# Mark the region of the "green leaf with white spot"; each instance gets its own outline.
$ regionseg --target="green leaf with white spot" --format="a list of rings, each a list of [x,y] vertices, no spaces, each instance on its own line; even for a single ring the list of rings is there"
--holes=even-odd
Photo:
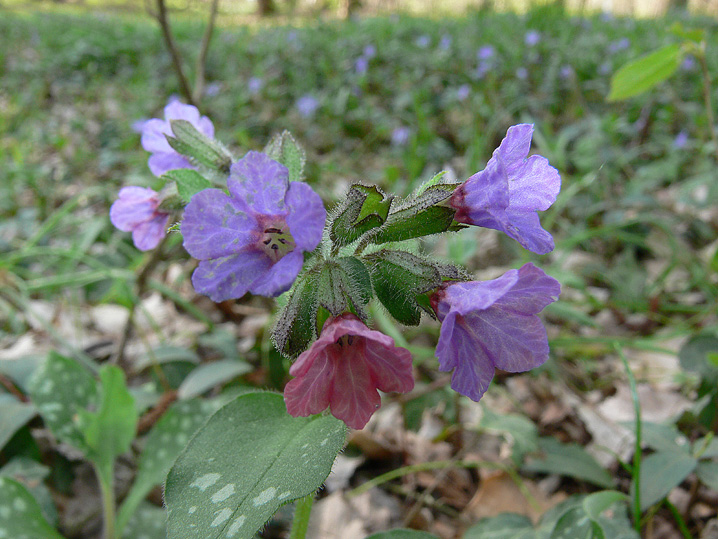
[[[175,403],[170,407],[147,435],[142,453],[139,459],[137,473],[131,489],[119,510],[117,520],[117,529],[121,532],[129,522],[138,507],[147,495],[155,486],[163,483],[171,466],[177,457],[187,444],[191,437],[216,408],[207,400],[188,400]]]
[[[513,513],[505,513],[497,516],[483,519],[477,524],[468,529],[462,539],[538,539],[538,535],[532,524],[531,520],[526,516]]]
[[[628,63],[619,69],[613,76],[611,80],[611,88],[607,101],[617,101],[629,98],[647,91],[667,79],[676,72],[682,61],[685,54],[684,48],[679,44],[668,45]]]
[[[343,446],[346,430],[342,422],[328,415],[296,419],[287,413],[282,396],[278,394],[259,392],[242,395],[216,412],[191,440],[170,471],[165,488],[165,501],[168,508],[168,539],[233,539],[252,538],[281,505],[315,492],[328,476],[334,459]]]
[[[577,444],[563,444],[552,438],[546,437],[539,439],[539,446],[543,456],[530,458],[523,468],[526,471],[542,473],[553,473],[571,477],[580,480],[586,481],[601,487],[610,488],[614,486],[612,477],[585,449]]]
[[[54,526],[57,522],[58,518],[57,511],[51,494],[44,481],[50,473],[50,469],[36,461],[26,457],[15,457],[0,469],[0,476],[8,477],[24,485],[40,506],[42,514],[49,524]]]
[[[674,487],[678,486],[682,481],[696,469],[698,461],[687,453],[675,451],[662,451],[651,454],[642,461],[640,473],[640,495],[641,509],[644,510],[666,497]],[[631,493],[635,490],[635,481],[631,486]]]
[[[0,476],[0,539],[64,539],[44,518],[39,504],[22,484],[7,477]]]
[[[37,414],[36,408],[31,404],[21,402],[13,396],[8,394],[0,394],[0,449],[2,449],[12,436],[32,418]]]
[[[696,472],[699,479],[707,486],[714,491],[718,491],[718,462],[714,461],[700,461],[697,466]]]
[[[135,436],[138,418],[134,400],[126,385],[124,372],[118,367],[114,365],[104,365],[100,371],[101,388],[96,411],[78,410],[79,420],[79,427],[84,437],[85,444],[88,449],[88,458],[95,463],[102,469],[110,472],[115,458],[128,450]]]
[[[183,381],[178,390],[178,398],[184,400],[196,397],[223,383],[227,382],[241,375],[252,371],[253,367],[244,361],[232,359],[225,359],[207,363],[201,365],[192,371]]]
[[[31,399],[37,408],[46,426],[50,429],[57,439],[86,452],[88,448],[75,420],[79,411],[86,408],[95,401],[97,389],[95,380],[91,374],[75,360],[64,357],[51,351],[46,361],[35,373],[29,383],[29,391]]]
[[[502,434],[512,446],[512,459],[517,465],[521,463],[524,457],[528,453],[535,452],[539,450],[538,439],[539,439],[536,425],[530,420],[524,416],[516,414],[498,414],[494,412],[487,406],[482,406],[483,414],[479,427],[490,432]]]
[[[184,202],[189,203],[193,195],[203,190],[213,187],[212,183],[198,172],[192,169],[176,169],[167,172],[160,177],[167,182],[174,181],[177,186],[178,193]]]

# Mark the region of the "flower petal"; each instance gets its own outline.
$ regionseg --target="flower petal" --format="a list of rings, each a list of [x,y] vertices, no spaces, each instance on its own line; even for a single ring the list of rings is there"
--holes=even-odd
[[[209,296],[215,302],[242,297],[258,276],[270,270],[271,263],[268,257],[261,251],[248,250],[248,251],[225,257],[201,261],[198,267],[193,273],[192,282],[196,292]]]
[[[381,399],[373,382],[367,363],[367,359],[361,355],[362,347],[346,346],[343,350],[343,356],[335,362],[334,382],[330,395],[331,414],[342,420],[350,427],[356,429],[362,429],[376,410],[381,404]]]
[[[495,368],[476,336],[461,317],[457,317],[450,333],[445,340],[445,347],[440,351],[437,347],[437,354],[440,364],[440,370],[445,372],[449,371],[456,365],[455,369],[452,375],[451,386],[457,392],[478,402],[489,387],[490,383],[494,376]],[[441,327],[441,338],[445,333],[445,326]]]
[[[291,182],[284,201],[289,208],[289,213],[286,218],[291,233],[297,247],[305,251],[311,251],[315,249],[321,240],[326,217],[326,211],[321,199],[308,184],[299,182]]]
[[[110,219],[113,225],[120,230],[127,232],[131,231],[142,223],[152,218],[158,205],[157,193],[152,189],[135,186],[129,186],[121,189],[118,194],[118,198],[112,205],[110,209]]]
[[[330,404],[330,393],[333,385],[334,373],[334,362],[330,360],[327,353],[313,354],[310,349],[300,355],[298,362],[304,358],[310,358],[310,362],[304,361],[308,367],[301,375],[291,373],[297,377],[288,382],[283,391],[288,413],[295,417],[301,416],[305,417],[325,410]]]
[[[516,168],[520,167],[528,155],[531,144],[533,129],[533,124],[517,124],[509,128],[499,147],[494,152],[492,158],[498,158],[502,163],[509,175],[513,175]]]
[[[457,209],[457,213],[455,217],[457,221],[502,231],[506,224],[505,212],[510,203],[509,196],[508,177],[500,161],[492,156],[485,169],[473,175],[452,194],[450,201],[451,206]]]
[[[497,367],[510,372],[523,372],[542,365],[548,359],[549,349],[546,331],[540,319],[535,315],[523,315],[497,307],[486,311],[479,311],[465,317],[465,325],[473,335],[493,364]]]
[[[239,252],[255,242],[258,238],[257,223],[253,216],[249,215],[241,206],[219,189],[206,189],[195,194],[186,208],[181,226],[181,231],[184,238],[184,246],[190,255],[200,260],[206,260],[224,257]]]
[[[133,243],[139,250],[144,251],[154,249],[166,235],[168,216],[167,214],[158,214],[153,218],[138,225],[132,232]]]
[[[560,293],[560,285],[558,281],[548,275],[531,263],[527,263],[518,270],[518,279],[513,287],[496,302],[497,307],[508,309],[521,314],[532,315],[538,313],[551,303],[557,300]]]
[[[524,248],[538,254],[546,254],[550,252],[554,249],[554,241],[552,235],[542,228],[540,222],[538,215],[534,212],[529,212],[507,211],[506,214],[510,223],[503,230],[508,236],[516,240]]]
[[[366,363],[372,374],[372,378],[377,388],[385,392],[407,392],[412,390],[414,386],[414,381],[412,369],[412,360],[411,353],[404,348],[394,346],[394,341],[390,337],[374,331],[391,342],[383,343],[377,338],[365,338],[364,344],[365,348],[364,355],[366,359]]]
[[[304,260],[303,255],[301,251],[296,250],[287,254],[269,268],[267,272],[262,274],[253,281],[248,290],[254,294],[270,297],[276,297],[290,289],[294,281],[301,270]]]
[[[533,155],[509,174],[509,185],[510,197],[509,210],[534,211],[545,211],[555,202],[561,187],[561,181],[559,173],[554,167],[550,165],[547,159],[539,155]]]
[[[444,292],[445,301],[440,301],[440,308],[439,317],[445,316],[445,311],[449,309],[457,314],[464,315],[474,311],[487,309],[498,301],[511,290],[518,280],[518,270],[509,270],[497,279],[486,281],[454,282],[447,286]]]
[[[171,170],[186,168],[193,169],[197,168],[190,163],[188,159],[172,150],[167,152],[158,152],[151,155],[148,160],[148,165],[153,175],[159,177]]]
[[[287,168],[260,152],[250,151],[242,159],[231,166],[228,182],[229,191],[232,196],[243,200],[258,213],[266,215],[282,215],[286,213],[285,198],[289,185]]]
[[[142,129],[141,143],[143,148],[149,152],[170,152],[174,151],[168,143],[165,135],[172,135],[169,123],[163,120],[154,118],[144,122]]]

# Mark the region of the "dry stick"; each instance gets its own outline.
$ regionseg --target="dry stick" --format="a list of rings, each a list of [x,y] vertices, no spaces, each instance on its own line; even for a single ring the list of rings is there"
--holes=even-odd
[[[184,72],[180,55],[172,36],[170,25],[167,15],[165,0],[156,0],[157,8],[156,17],[161,28],[165,43],[170,53],[175,71],[179,81],[181,92],[189,104],[196,106],[189,84]]]
[[[150,273],[162,259],[163,249],[168,240],[169,236],[165,235],[161,242],[153,251],[150,257],[138,275],[136,282],[136,295],[138,302],[145,291],[148,279]],[[124,353],[133,327],[137,303],[133,302],[129,315],[124,327],[123,331],[113,362],[123,368],[123,370],[127,370],[124,360]]]
[[[213,0],[211,5],[209,19],[202,39],[200,51],[196,62],[194,92],[193,95],[195,103],[200,103],[205,84],[205,70],[206,60],[213,32],[218,11],[219,0]]]

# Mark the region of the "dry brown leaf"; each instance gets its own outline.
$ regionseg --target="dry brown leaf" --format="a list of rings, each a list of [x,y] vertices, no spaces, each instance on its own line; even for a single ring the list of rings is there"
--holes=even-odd
[[[481,469],[482,480],[481,485],[464,511],[465,515],[470,516],[472,520],[495,516],[505,512],[511,512],[526,515],[535,522],[549,509],[565,499],[567,494],[561,493],[550,495],[542,491],[533,481],[523,480],[523,486],[530,496],[528,498],[508,473],[498,470],[485,470]]]

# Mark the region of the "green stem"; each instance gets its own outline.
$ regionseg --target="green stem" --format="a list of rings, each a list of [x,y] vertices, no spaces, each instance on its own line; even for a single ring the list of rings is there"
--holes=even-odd
[[[102,496],[102,500],[104,523],[104,539],[116,539],[115,504],[113,477],[113,466],[111,462],[108,466],[95,462],[94,466],[99,482]]]
[[[669,510],[673,516],[679,529],[683,535],[684,539],[693,539],[693,536],[690,531],[685,521],[676,507],[666,498],[663,502],[664,504]]]
[[[640,402],[638,396],[636,382],[635,378],[621,347],[616,343],[614,343],[614,348],[619,355],[622,362],[626,370],[634,408],[635,418],[635,433],[636,437],[635,442],[633,464],[632,472],[634,488],[633,507],[633,514],[634,526],[639,536],[641,535],[641,522],[640,479],[642,455],[641,444],[641,432],[642,428]]]
[[[296,501],[295,510],[291,531],[290,532],[289,539],[305,539],[308,528],[309,521],[314,499],[314,495],[313,493]]]

